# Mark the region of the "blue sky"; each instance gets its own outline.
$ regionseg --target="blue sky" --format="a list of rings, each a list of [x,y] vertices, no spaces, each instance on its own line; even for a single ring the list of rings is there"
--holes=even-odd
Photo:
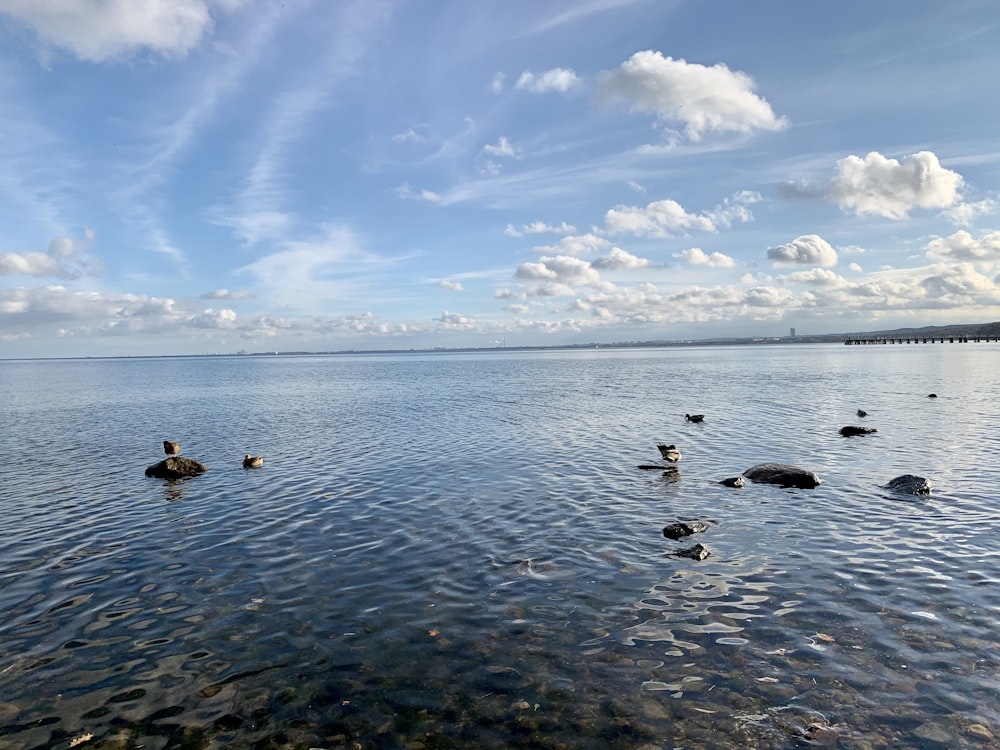
[[[1000,320],[1000,18],[995,0],[848,0],[838,3],[634,0],[0,0],[0,357],[220,353],[224,352],[506,346],[761,336]]]

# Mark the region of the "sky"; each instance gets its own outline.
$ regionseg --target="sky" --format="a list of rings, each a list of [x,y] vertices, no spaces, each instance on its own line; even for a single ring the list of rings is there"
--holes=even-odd
[[[0,0],[0,358],[538,346],[829,333],[1000,320],[1000,12],[996,0],[846,0],[836,3],[642,0]]]

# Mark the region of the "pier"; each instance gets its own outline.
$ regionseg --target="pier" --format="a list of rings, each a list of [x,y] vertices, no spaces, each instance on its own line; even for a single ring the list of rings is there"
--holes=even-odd
[[[979,334],[967,335],[939,335],[884,336],[876,336],[848,337],[844,340],[845,345],[882,345],[893,344],[963,343],[996,342],[1000,341],[1000,335],[983,335]]]

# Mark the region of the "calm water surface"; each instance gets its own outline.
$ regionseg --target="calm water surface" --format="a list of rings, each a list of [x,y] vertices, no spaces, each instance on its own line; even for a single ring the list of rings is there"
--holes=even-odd
[[[828,345],[622,350],[0,362],[0,748],[801,748],[992,748],[1000,730],[1000,583],[999,344],[856,347]],[[717,483],[765,460],[794,463],[816,472],[824,482],[813,491]],[[172,483],[143,476],[161,457],[164,438],[210,468],[200,477]],[[928,477],[935,491],[921,498],[890,494],[881,485],[904,472]],[[685,453],[675,478],[636,467],[658,461],[657,442],[674,443]],[[693,518],[709,523],[709,531],[680,542],[663,537],[664,525]],[[859,422],[879,429],[868,437],[842,438],[838,428]],[[700,562],[671,554],[696,542],[712,553]],[[245,472],[239,463],[245,452],[264,454],[264,468]],[[685,422],[685,412],[706,413],[704,424]]]

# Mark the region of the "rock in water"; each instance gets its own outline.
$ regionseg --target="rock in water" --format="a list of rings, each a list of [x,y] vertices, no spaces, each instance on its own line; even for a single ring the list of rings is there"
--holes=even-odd
[[[696,533],[704,532],[709,528],[708,524],[697,520],[688,522],[679,522],[671,524],[663,528],[663,535],[667,538],[676,540]]]
[[[785,487],[808,488],[814,488],[822,482],[815,473],[792,465],[780,463],[764,463],[753,466],[742,474],[753,482],[773,484]]]
[[[840,429],[840,434],[845,437],[850,436],[864,435],[869,434],[876,433],[877,429],[869,427],[853,425],[845,426]]]
[[[886,485],[886,489],[892,490],[898,492],[917,495],[922,494],[930,494],[932,488],[930,483],[926,478],[919,476],[910,474],[906,474],[894,478]]]
[[[710,554],[709,550],[703,545],[699,543],[689,548],[681,549],[671,553],[676,556],[685,557],[696,560],[702,560],[708,557]]]
[[[187,477],[196,476],[207,471],[207,467],[195,460],[179,456],[171,456],[156,464],[148,467],[145,471],[145,476],[167,479],[177,479]]]

